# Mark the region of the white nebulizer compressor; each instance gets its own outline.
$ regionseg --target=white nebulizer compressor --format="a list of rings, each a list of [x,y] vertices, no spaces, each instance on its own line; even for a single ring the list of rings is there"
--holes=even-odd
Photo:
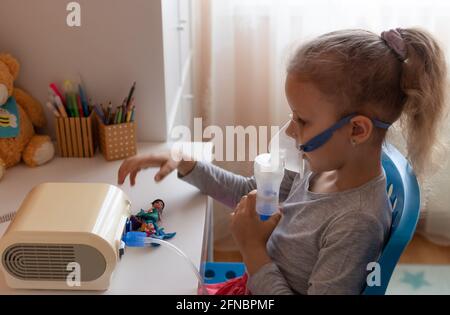
[[[154,236],[148,237],[145,232],[135,232],[130,230],[131,202],[121,189],[108,184],[74,183],[45,183],[35,187],[25,198],[0,241],[0,270],[3,274],[7,285],[14,289],[71,290],[85,290],[106,291],[110,286],[112,275],[126,247],[137,247],[148,248],[162,245],[182,257],[184,262],[188,264],[199,281],[200,287],[204,290],[203,278],[196,266],[185,253],[172,244]]]
[[[18,289],[87,290],[108,290],[111,277],[123,250],[122,237],[127,219],[130,214],[130,201],[123,191],[113,185],[104,184],[57,183],[45,183],[37,186],[27,195],[0,241],[0,268],[9,287]],[[79,284],[74,286],[71,282],[73,272],[79,272]]]

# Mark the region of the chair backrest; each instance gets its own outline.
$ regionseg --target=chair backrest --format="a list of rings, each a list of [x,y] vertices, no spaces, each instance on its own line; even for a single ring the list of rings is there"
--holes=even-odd
[[[391,229],[389,238],[384,248],[378,261],[380,267],[381,279],[380,286],[367,286],[363,293],[366,295],[384,295],[394,269],[402,253],[413,237],[419,217],[420,209],[420,192],[418,182],[414,173],[410,165],[403,155],[391,144],[386,144],[383,148],[382,163],[387,179],[387,190],[391,203],[393,209]]]

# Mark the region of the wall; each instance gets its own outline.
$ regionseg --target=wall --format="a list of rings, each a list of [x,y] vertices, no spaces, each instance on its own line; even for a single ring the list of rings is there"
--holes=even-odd
[[[30,92],[43,103],[47,100],[47,88],[49,83],[55,81],[61,84],[64,79],[69,78],[76,79],[81,74],[89,96],[96,102],[111,102],[118,105],[127,94],[133,81],[137,81],[136,99],[137,111],[138,135],[140,141],[160,141],[166,138],[166,120],[163,72],[164,74],[162,39],[161,4],[159,0],[80,0],[82,23],[80,28],[69,28],[66,23],[67,14],[66,7],[70,0],[0,0],[0,51],[10,52],[20,60],[22,68],[17,84]],[[50,132],[54,135],[53,118],[47,110]]]

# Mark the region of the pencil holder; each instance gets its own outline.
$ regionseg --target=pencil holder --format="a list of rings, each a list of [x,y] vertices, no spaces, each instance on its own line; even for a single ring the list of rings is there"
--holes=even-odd
[[[88,117],[82,118],[70,118],[56,117],[56,123],[57,147],[58,153],[61,157],[70,158],[90,158],[94,156],[96,148],[95,138],[95,120],[93,114]]]
[[[110,125],[105,125],[97,116],[97,120],[99,133],[99,139],[100,149],[104,157],[107,161],[111,161],[124,159],[133,156],[137,154],[136,126],[135,122]]]

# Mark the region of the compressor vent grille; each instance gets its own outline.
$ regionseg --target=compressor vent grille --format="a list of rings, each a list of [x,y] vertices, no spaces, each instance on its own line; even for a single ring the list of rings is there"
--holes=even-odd
[[[15,277],[19,279],[26,280],[66,281],[67,277],[72,271],[71,269],[67,270],[68,264],[76,261],[75,248],[71,245],[15,245],[8,248],[4,253],[2,259],[4,267]]]

